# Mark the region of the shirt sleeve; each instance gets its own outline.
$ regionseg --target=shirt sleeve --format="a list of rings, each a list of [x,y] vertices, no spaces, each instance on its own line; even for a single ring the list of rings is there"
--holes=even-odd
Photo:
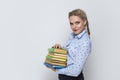
[[[56,72],[59,74],[64,74],[65,75],[77,77],[81,72],[83,68],[85,62],[91,50],[91,45],[90,41],[84,42],[86,41],[82,42],[82,44],[77,47],[72,46],[74,47],[69,49],[68,48],[68,53],[71,54],[75,54],[75,56],[72,62],[73,62],[73,63],[69,65],[69,63],[66,68],[61,69],[57,69]]]

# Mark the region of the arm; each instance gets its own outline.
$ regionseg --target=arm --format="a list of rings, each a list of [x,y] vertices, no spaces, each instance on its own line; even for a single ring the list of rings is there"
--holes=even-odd
[[[74,63],[69,65],[68,63],[68,66],[65,68],[61,69],[57,69],[56,72],[59,74],[64,74],[70,76],[75,76],[75,77],[79,75],[83,68],[85,62],[90,52],[91,48],[91,45],[89,40],[88,42],[86,42],[82,45],[78,46],[77,48],[69,49],[68,50],[69,54],[75,53],[76,55],[72,62]]]

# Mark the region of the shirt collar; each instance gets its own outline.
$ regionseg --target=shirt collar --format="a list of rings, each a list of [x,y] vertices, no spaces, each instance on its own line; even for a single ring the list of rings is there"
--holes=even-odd
[[[80,39],[86,32],[85,28],[82,32],[77,35],[74,35],[74,33],[72,33],[72,38],[76,38]]]

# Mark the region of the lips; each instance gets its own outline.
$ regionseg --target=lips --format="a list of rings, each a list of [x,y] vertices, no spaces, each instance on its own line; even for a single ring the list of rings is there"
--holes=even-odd
[[[74,29],[72,30],[75,32],[78,30]]]

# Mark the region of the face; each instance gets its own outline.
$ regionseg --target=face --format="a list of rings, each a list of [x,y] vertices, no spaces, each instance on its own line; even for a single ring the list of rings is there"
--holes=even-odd
[[[80,17],[76,16],[73,15],[72,17],[71,15],[69,19],[71,28],[74,34],[77,35],[82,32],[85,28],[86,21],[81,19]]]

